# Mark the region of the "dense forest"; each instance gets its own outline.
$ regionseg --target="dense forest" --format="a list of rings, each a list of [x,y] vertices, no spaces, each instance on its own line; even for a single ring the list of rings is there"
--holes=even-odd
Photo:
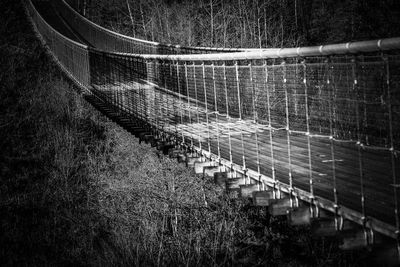
[[[93,21],[118,32],[136,37],[159,42],[192,46],[233,47],[281,47],[305,45],[313,45],[400,36],[400,2],[396,0],[326,0],[322,1],[312,0],[142,0],[105,0],[101,1],[81,0],[69,0],[72,4]]]

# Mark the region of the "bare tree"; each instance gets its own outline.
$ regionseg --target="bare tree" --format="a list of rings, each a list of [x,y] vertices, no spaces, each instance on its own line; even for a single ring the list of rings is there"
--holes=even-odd
[[[127,10],[128,8],[129,15],[132,25],[132,31],[134,38],[136,34],[135,31],[135,24],[131,9],[129,1],[130,0],[126,0]]]

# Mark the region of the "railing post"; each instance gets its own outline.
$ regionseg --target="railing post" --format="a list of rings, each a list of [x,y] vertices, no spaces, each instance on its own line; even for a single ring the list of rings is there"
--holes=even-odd
[[[242,118],[242,102],[240,88],[240,87],[239,66],[237,61],[235,61],[236,82],[237,91],[238,103],[238,108],[239,116],[238,125],[240,128],[241,143],[242,153],[242,169],[246,175],[247,170],[246,163],[245,149],[244,142],[243,126],[240,124],[243,123]],[[247,185],[249,181],[249,177],[246,177],[245,181]]]
[[[367,219],[366,215],[364,182],[363,151],[363,147],[364,145],[362,141],[362,136],[360,122],[360,108],[359,106],[360,104],[359,85],[357,67],[358,67],[355,56],[351,59],[352,75],[353,82],[352,85],[352,89],[354,98],[356,115],[356,121],[357,141],[358,159],[359,167],[360,183],[361,205],[362,218],[364,225]]]
[[[125,85],[121,82],[123,81],[121,71],[121,62],[118,61],[123,60],[119,57],[116,58],[117,62],[116,66],[117,70],[117,81],[116,85],[117,95],[117,105],[119,110],[123,109],[123,104],[122,95],[123,91],[122,86]]]
[[[173,141],[175,142],[177,141],[178,131],[178,122],[176,118],[177,116],[175,98],[175,96],[169,97],[171,96],[167,96],[168,98],[172,98],[172,104],[173,120],[175,131]],[[176,89],[176,84],[173,78],[174,77],[173,70],[173,62],[171,61],[169,61],[169,76],[171,80],[170,81],[171,85],[171,89],[170,89],[173,93]]]
[[[261,177],[261,166],[260,157],[259,136],[259,132],[258,115],[256,105],[256,93],[254,80],[252,63],[250,62],[248,66],[249,67],[250,83],[252,91],[252,97],[251,95],[252,101],[253,121],[256,127],[255,137],[256,149],[256,153],[257,169],[259,182],[258,186],[260,191]]]
[[[205,65],[203,61],[202,64],[202,77],[203,81],[204,97],[205,109],[207,110],[205,111],[206,117],[207,135],[208,152],[211,153],[211,145],[210,141],[211,141],[210,133],[209,114],[208,106],[207,91],[206,80]]]
[[[185,60],[184,64],[185,74],[186,87],[187,99],[187,104],[189,124],[192,125],[191,110],[191,103],[190,99],[191,99],[189,91],[189,79],[188,74],[187,63]],[[191,130],[191,138],[190,143],[191,149],[192,149],[194,145],[193,141],[194,137],[193,138],[193,133]]]
[[[166,133],[169,129],[169,122],[170,118],[169,111],[169,102],[168,97],[169,96],[165,97],[166,94],[161,94],[160,92],[161,100],[161,106],[163,107],[162,111],[161,111],[164,117],[166,118],[163,127],[164,128],[163,135],[163,141],[167,140],[166,139]],[[163,85],[164,90],[167,90],[166,67],[165,60],[161,60],[160,62],[162,71],[162,75]]]
[[[327,91],[328,89],[330,99],[329,104],[329,128],[330,134],[329,138],[330,142],[330,149],[332,168],[333,192],[334,203],[335,215],[335,226],[337,230],[341,230],[342,219],[339,220],[338,215],[340,207],[339,204],[337,185],[336,168],[335,142],[334,114],[335,108],[335,103],[336,97],[334,92],[335,88],[334,83],[334,77],[332,74],[334,67],[331,63],[331,59],[327,57],[326,61],[327,67],[327,79],[326,77]]]
[[[86,71],[87,77],[86,75],[85,83],[84,85],[88,87],[91,85],[92,85],[91,78],[91,74],[90,57],[90,50],[85,50],[85,63]]]
[[[223,75],[224,87],[226,102],[226,114],[228,133],[229,152],[229,160],[232,165],[233,163],[232,147],[231,136],[231,131],[230,122],[231,122],[229,106],[229,96],[227,82],[226,67],[226,63],[224,62],[222,66],[223,68]]]
[[[314,204],[314,195],[313,178],[312,157],[311,152],[310,121],[310,115],[308,97],[309,99],[308,91],[307,70],[306,60],[304,58],[301,63],[303,67],[303,80],[304,92],[305,104],[306,126],[306,132],[307,144],[308,156],[309,178],[310,194],[311,200],[311,204]]]
[[[129,75],[131,83],[130,87],[131,85],[132,89],[135,84],[136,86],[136,76],[135,78],[136,69],[134,63],[134,58],[130,58],[129,61],[129,66],[130,70]],[[129,109],[131,114],[134,114],[135,104],[134,105],[134,100],[135,90],[130,90],[129,93]]]
[[[196,77],[196,66],[194,61],[193,63],[193,71],[194,87],[195,91],[196,105],[196,112],[198,127],[200,127],[199,107],[198,104],[199,101],[198,96],[197,84]],[[201,135],[199,131],[198,134],[199,149],[202,150],[202,148]]]
[[[276,193],[277,193],[277,187],[276,189],[277,183],[275,165],[274,150],[273,129],[271,115],[271,109],[270,92],[270,88],[268,84],[269,82],[269,77],[268,64],[267,60],[264,60],[265,81],[264,84],[265,84],[264,88],[266,92],[267,96],[267,116],[268,120],[269,136],[270,147],[271,161],[271,173],[274,184],[273,193],[273,197],[276,198],[278,197]],[[273,73],[272,77],[273,87],[273,91],[275,91],[275,84],[274,73]],[[272,72],[275,72],[274,71],[272,68]]]
[[[176,61],[176,70],[177,80],[178,92],[179,104],[180,122],[181,125],[179,126],[183,127],[184,126],[183,117],[183,108],[182,104],[183,100],[182,101],[181,87],[180,76],[179,65],[179,61]],[[185,142],[185,138],[183,128],[181,130],[181,135],[182,141],[181,139],[181,144],[184,144]]]
[[[139,82],[138,85],[138,99],[137,103],[139,116],[140,121],[143,122],[144,118],[143,113],[144,113],[144,109],[142,93],[142,86],[143,86],[141,82]],[[141,74],[145,73],[145,69],[147,73],[147,59],[145,59],[143,63],[143,68],[145,68],[141,71],[144,72]],[[142,79],[146,79],[143,76],[139,78]]]
[[[366,129],[368,128],[367,109],[367,105],[368,101],[367,96],[366,82],[364,80],[362,84],[363,100],[363,122],[363,128]],[[364,138],[363,138],[367,146],[368,144],[369,146],[369,141],[368,132],[366,131],[364,131]],[[364,56],[361,56],[362,62],[363,63],[362,68],[365,68],[364,61]]]
[[[111,63],[112,61],[111,67],[110,86],[111,84],[110,88],[112,100],[112,104],[114,108],[117,104],[117,92],[115,89],[116,71],[115,64],[115,60],[113,55],[112,54],[110,61]]]
[[[383,61],[384,61],[387,95],[387,106],[389,118],[388,117],[389,123],[389,128],[390,148],[391,168],[393,187],[394,208],[394,213],[396,225],[397,245],[398,255],[398,259],[400,263],[400,213],[399,208],[398,195],[399,183],[396,171],[396,156],[396,152],[394,140],[393,117],[392,89],[390,70],[390,64],[389,59],[387,55],[383,55]]]
[[[218,107],[217,90],[215,72],[215,66],[213,61],[212,66],[212,76],[213,82],[214,100],[214,105],[215,119],[217,130],[217,153],[218,159],[219,161],[221,157],[220,148],[220,137],[219,120],[218,115],[219,117]]]
[[[139,112],[139,89],[140,83],[136,86],[138,87],[137,90],[134,90],[134,96],[135,96],[133,101],[135,112],[134,110],[136,118],[138,118],[140,117]],[[139,71],[142,71],[140,70],[139,69],[138,58],[136,58],[136,66],[135,79],[138,81],[140,79],[139,75]]]
[[[166,102],[164,99],[164,95],[160,90],[162,89],[158,90],[157,90],[159,94],[159,103],[160,117],[162,118],[161,135],[159,136],[163,142],[165,139],[165,132],[167,131],[169,118],[168,115],[166,108]],[[159,86],[164,89],[166,90],[165,85],[165,69],[164,62],[163,60],[159,60],[159,66],[161,74],[160,75],[160,82]]]
[[[288,174],[289,178],[289,188],[291,196],[292,196],[293,190],[293,183],[292,168],[291,147],[291,132],[290,128],[289,111],[289,100],[288,96],[287,77],[287,72],[286,63],[284,60],[282,64],[283,72],[283,87],[285,95],[285,103],[286,123],[287,143],[288,149],[287,147],[288,157],[288,166],[289,170]]]

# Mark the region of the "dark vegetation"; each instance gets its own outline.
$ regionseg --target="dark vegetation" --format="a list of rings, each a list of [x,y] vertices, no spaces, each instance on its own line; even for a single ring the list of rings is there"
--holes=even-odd
[[[180,0],[68,0],[83,13],[95,22],[122,33],[149,40],[165,43],[196,46],[239,47],[280,47],[312,45],[373,39],[400,36],[400,2],[396,0],[323,0]]]
[[[72,85],[60,73],[34,35],[26,19],[19,1],[3,0],[2,5],[3,15],[0,19],[0,227],[0,266],[52,266],[56,265],[97,266],[170,265],[177,266],[214,265],[327,266],[331,265],[351,266],[357,264],[358,256],[341,254],[335,247],[335,241],[313,240],[308,233],[309,229],[288,227],[285,220],[274,219],[270,221],[264,210],[255,210],[245,203],[234,201],[213,186],[211,182],[195,177],[188,169],[165,157],[161,157],[147,145],[138,144],[137,140],[99,115],[76,93]]]

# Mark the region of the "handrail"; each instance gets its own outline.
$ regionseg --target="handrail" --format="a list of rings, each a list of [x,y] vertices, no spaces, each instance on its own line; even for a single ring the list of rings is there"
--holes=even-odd
[[[151,59],[185,61],[204,61],[204,56],[208,60],[218,61],[229,60],[242,60],[262,58],[273,58],[296,57],[315,56],[339,54],[352,54],[362,52],[368,52],[381,51],[393,49],[400,49],[400,37],[367,41],[350,42],[337,44],[304,47],[284,48],[269,48],[265,49],[255,48],[224,48],[202,47],[183,46],[170,44],[165,44],[132,37],[112,31],[93,22],[80,14],[64,0],[57,0],[62,2],[65,6],[87,23],[98,29],[127,40],[160,47],[178,49],[184,49],[211,52],[226,52],[224,53],[213,53],[205,56],[203,54],[195,55],[142,55],[144,58]],[[113,51],[116,53],[124,53],[120,51]]]
[[[143,59],[156,60],[187,61],[216,61],[239,60],[251,60],[271,58],[284,58],[299,57],[322,56],[363,53],[383,51],[400,49],[400,37],[391,38],[368,41],[351,42],[345,43],[326,45],[305,47],[289,48],[280,48],[247,52],[225,53],[206,54],[172,55],[135,54],[112,52],[110,54],[143,58]],[[102,50],[96,49],[94,49],[100,51]]]

